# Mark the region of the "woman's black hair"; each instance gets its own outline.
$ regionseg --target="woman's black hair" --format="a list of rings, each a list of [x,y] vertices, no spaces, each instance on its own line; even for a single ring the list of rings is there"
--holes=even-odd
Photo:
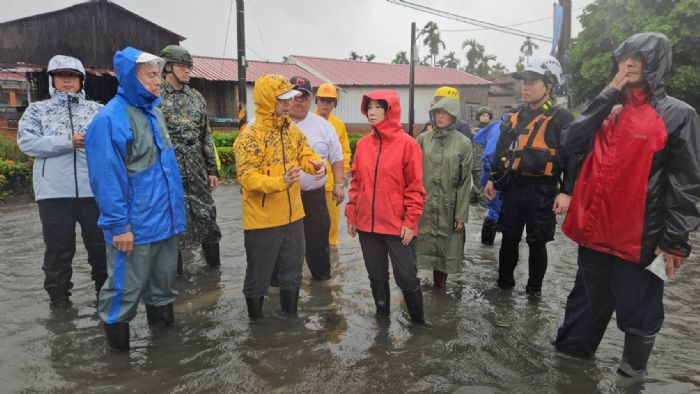
[[[379,105],[381,107],[382,107],[385,112],[386,113],[388,109],[388,104],[386,100],[382,99],[372,99],[368,100],[366,105],[364,109],[365,114],[368,110],[369,103],[372,101],[376,101]]]

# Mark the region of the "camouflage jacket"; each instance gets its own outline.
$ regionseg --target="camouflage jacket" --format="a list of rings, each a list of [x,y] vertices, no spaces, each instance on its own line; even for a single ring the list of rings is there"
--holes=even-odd
[[[206,108],[206,102],[200,93],[186,85],[180,90],[175,90],[167,81],[162,80],[162,98],[161,109],[165,116],[170,136],[178,156],[187,155],[201,152],[208,175],[218,175],[213,141],[210,133]]]

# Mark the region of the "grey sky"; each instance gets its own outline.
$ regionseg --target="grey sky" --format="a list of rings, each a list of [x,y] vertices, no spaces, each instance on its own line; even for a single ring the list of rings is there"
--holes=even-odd
[[[372,53],[376,55],[375,61],[390,62],[398,51],[408,51],[410,36],[410,22],[415,21],[419,29],[429,21],[435,21],[441,30],[476,29],[473,26],[392,4],[381,0],[246,0],[246,24],[247,54],[249,59],[281,61],[283,56],[291,54],[337,58],[347,58],[353,49],[363,55]],[[167,0],[153,1],[131,0],[112,0],[117,4],[187,38],[181,44],[197,55],[222,56],[232,0]],[[551,17],[553,0],[412,0],[412,2],[457,14],[502,25],[509,25]],[[465,40],[473,38],[485,45],[487,53],[493,54],[512,71],[519,55],[519,48],[525,38],[487,30],[465,32],[441,32],[442,38],[447,47],[437,58],[453,50],[462,63],[467,62],[460,44]],[[0,21],[6,21],[64,8],[82,2],[74,0],[4,0]],[[547,36],[552,35],[552,18],[515,27],[521,30]],[[236,23],[234,3],[225,53],[226,57],[236,57]],[[574,17],[572,36],[576,35],[581,28],[577,18],[592,0],[573,0]],[[536,54],[546,54],[550,48],[550,43],[535,41],[540,47]],[[421,56],[427,55],[427,49],[421,48]]]

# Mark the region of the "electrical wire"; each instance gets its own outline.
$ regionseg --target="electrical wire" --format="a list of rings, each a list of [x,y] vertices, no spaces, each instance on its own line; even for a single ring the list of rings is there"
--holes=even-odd
[[[409,2],[405,0],[385,0],[389,3],[402,6],[423,12],[469,24],[490,30],[494,30],[502,33],[524,37],[529,37],[534,40],[550,42],[552,38],[542,35],[528,32],[506,26],[498,25],[488,22],[475,19],[444,11],[418,4]]]

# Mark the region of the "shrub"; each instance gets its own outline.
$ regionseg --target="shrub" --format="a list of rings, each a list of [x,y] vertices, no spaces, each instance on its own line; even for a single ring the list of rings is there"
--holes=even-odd
[[[27,156],[19,149],[15,143],[6,137],[0,135],[0,161],[10,160],[14,162],[22,162],[26,163],[31,161],[31,157]]]
[[[15,195],[30,194],[33,192],[32,183],[32,162],[16,162],[12,160],[0,160],[0,203],[3,203],[8,196]]]
[[[219,157],[221,163],[220,178],[225,179],[236,179],[236,167],[235,158],[232,147],[217,147],[217,150]]]
[[[230,133],[212,133],[212,137],[214,144],[217,148],[232,148],[233,144],[239,133],[237,132],[232,132]]]

